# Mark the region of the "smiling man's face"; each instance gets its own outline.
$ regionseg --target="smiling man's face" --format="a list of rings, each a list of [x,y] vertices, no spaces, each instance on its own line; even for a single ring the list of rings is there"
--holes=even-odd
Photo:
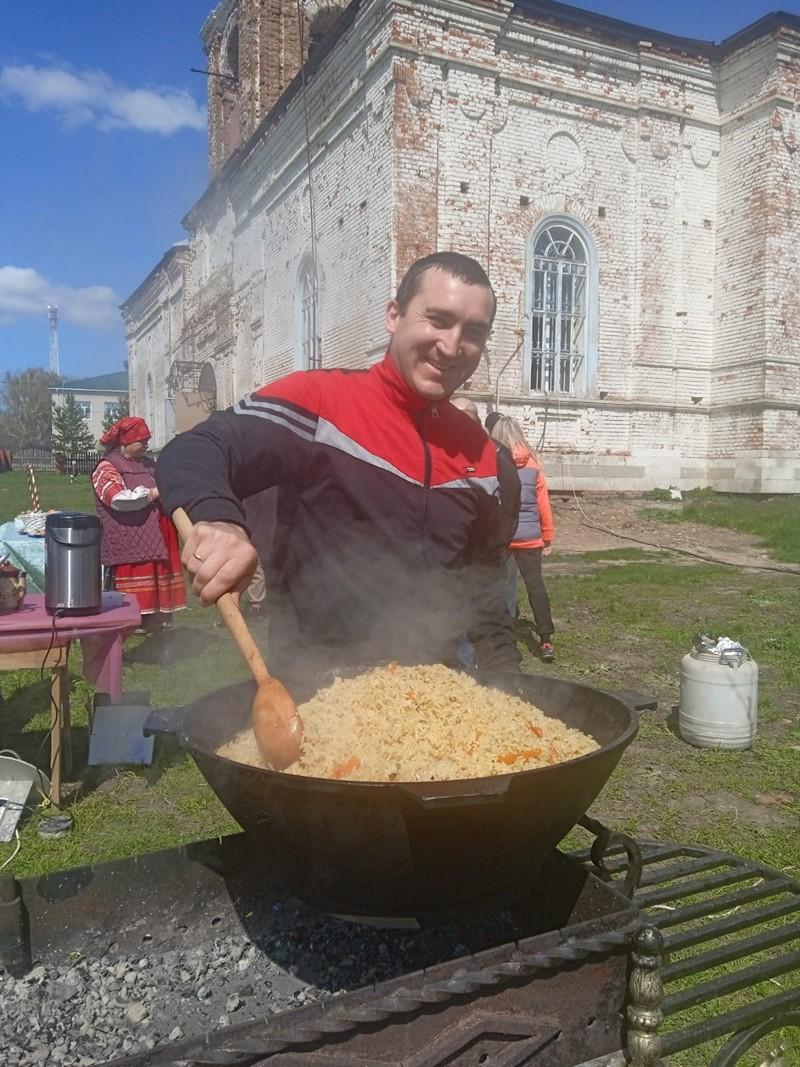
[[[389,301],[386,316],[386,327],[391,336],[390,355],[400,375],[414,392],[432,402],[446,398],[475,372],[490,333],[495,305],[493,291],[482,285],[468,283],[434,266],[421,275],[420,288],[402,312],[396,300]]]

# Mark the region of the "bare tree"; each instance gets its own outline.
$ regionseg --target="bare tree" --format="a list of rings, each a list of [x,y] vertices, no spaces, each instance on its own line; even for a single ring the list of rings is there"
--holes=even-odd
[[[0,437],[4,446],[19,449],[29,447],[49,447],[51,438],[51,416],[52,406],[49,388],[60,383],[59,376],[43,369],[34,367],[14,373],[7,371],[0,386]]]

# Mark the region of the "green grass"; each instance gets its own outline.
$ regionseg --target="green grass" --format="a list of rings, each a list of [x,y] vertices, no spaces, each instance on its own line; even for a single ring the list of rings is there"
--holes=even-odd
[[[683,504],[670,509],[648,509],[646,516],[670,523],[688,521],[735,530],[760,537],[774,559],[786,562],[800,563],[800,496],[760,497],[714,493],[710,490],[700,490],[686,494]]]
[[[554,550],[553,560],[568,556],[570,560],[581,560],[585,562],[626,562],[670,558],[671,552],[633,548],[607,548],[576,553],[572,552],[566,553]]]
[[[50,472],[35,472],[41,506],[44,510],[53,509],[95,512],[94,498],[89,475],[78,475],[73,483],[68,476]],[[31,504],[26,470],[14,470],[0,474],[0,524],[10,520],[20,513],[31,509]]]
[[[74,645],[70,656],[74,762],[78,770],[77,791],[65,804],[76,820],[74,829],[67,838],[49,842],[39,838],[35,827],[42,816],[50,813],[45,805],[36,810],[22,828],[20,853],[10,868],[19,876],[37,875],[70,866],[99,862],[235,831],[236,824],[218,802],[189,757],[172,744],[157,742],[154,765],[134,770],[86,767],[92,689],[80,676],[80,650]],[[226,631],[214,626],[217,613],[193,609],[176,616],[175,645],[187,652],[165,667],[154,662],[159,648],[157,637],[133,638],[125,646],[124,686],[127,692],[149,692],[154,707],[179,706],[228,683],[245,679],[246,673]],[[23,758],[47,768],[49,748],[49,696],[47,683],[40,680],[38,672],[23,670],[0,673],[0,692],[2,696],[2,747],[13,749]],[[0,863],[10,851],[10,846],[0,845]]]
[[[628,832],[702,843],[746,854],[780,868],[799,866],[798,824],[763,828],[714,809],[714,796],[731,792],[756,805],[756,795],[781,791],[795,796],[786,816],[800,816],[800,752],[800,678],[800,628],[797,624],[800,578],[727,572],[715,567],[631,564],[573,576],[553,576],[547,580],[559,633],[556,637],[558,675],[603,689],[632,688],[658,697],[662,713],[643,715],[640,736],[598,802]],[[760,735],[752,751],[730,752],[691,748],[673,735],[666,714],[678,702],[680,661],[698,631],[727,634],[744,642],[760,665]],[[535,673],[543,669],[534,654],[534,641],[529,637],[524,646],[525,667]],[[701,818],[695,810],[697,797],[710,798]],[[528,605],[520,599],[524,617],[529,617]]]
[[[642,512],[642,517],[656,520],[664,523],[679,524],[685,521],[682,508],[677,504],[673,509],[650,508]]]
[[[705,566],[639,563],[635,561],[578,575],[555,575],[547,579],[558,629],[556,674],[603,689],[631,688],[658,698],[659,711],[643,713],[639,734],[593,808],[591,813],[613,827],[643,839],[675,840],[748,856],[800,879],[800,628],[797,624],[800,578],[775,574],[756,575]],[[759,735],[752,749],[739,752],[691,748],[676,736],[670,710],[678,703],[680,662],[697,630],[728,634],[745,642],[760,665]],[[800,1062],[800,1035],[795,1031],[769,1037],[758,1045],[762,1055],[744,1061],[750,1067],[761,1063],[768,1050],[785,1041],[790,1063]],[[673,1067],[705,1067],[713,1057],[709,1047],[703,1047],[672,1057]],[[728,997],[724,1011],[780,991],[772,983]],[[667,1029],[714,1015],[719,1004],[686,1012],[666,1024]],[[533,640],[525,640],[525,669],[540,673],[544,668],[532,652]],[[587,834],[574,830],[564,847],[586,847]],[[798,980],[796,975],[780,979],[785,989]],[[530,615],[526,599],[520,597],[524,617]],[[782,794],[782,802],[770,805],[768,797]]]
[[[643,714],[639,735],[591,811],[610,825],[639,837],[693,843],[748,856],[800,878],[800,627],[798,621],[800,577],[700,565],[678,565],[654,553],[623,549],[570,556],[596,564],[586,573],[547,576],[557,627],[557,663],[546,669],[537,658],[526,601],[518,633],[526,671],[552,673],[606,690],[629,688],[656,696],[660,710]],[[59,841],[43,842],[35,831],[44,809],[33,812],[22,828],[20,853],[7,869],[25,877],[232,832],[236,828],[191,761],[176,745],[158,739],[153,767],[133,770],[90,770],[85,767],[91,688],[80,678],[78,650],[73,651],[72,699],[78,791],[67,804],[77,820],[72,834]],[[678,701],[680,661],[697,631],[728,634],[746,644],[760,665],[759,735],[751,751],[728,752],[690,748],[676,736],[669,712]],[[158,640],[135,638],[125,645],[125,690],[148,690],[154,707],[182,704],[246,675],[226,631],[215,627],[215,613],[193,609],[176,618],[184,653],[166,667],[157,663]],[[47,687],[32,670],[0,673],[0,743],[45,766],[49,720]],[[89,508],[91,499],[86,478],[74,486],[53,474],[41,480],[44,505]],[[11,516],[26,506],[24,481],[16,473],[0,476],[0,516]],[[771,530],[788,529],[797,519],[797,498],[777,500]],[[706,1048],[674,1058],[675,1067],[700,1067],[710,1061]],[[745,498],[736,498],[738,520],[750,513]],[[701,496],[693,506],[711,508],[719,502]],[[11,854],[11,847],[0,845],[0,864]],[[585,834],[575,833],[568,843],[585,844]],[[785,795],[779,804],[769,802],[770,793]]]

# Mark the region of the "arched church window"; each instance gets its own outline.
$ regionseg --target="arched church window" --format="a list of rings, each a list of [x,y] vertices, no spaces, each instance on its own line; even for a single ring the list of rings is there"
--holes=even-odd
[[[321,347],[319,313],[319,282],[312,258],[308,256],[303,259],[300,267],[296,292],[296,333],[295,364],[297,369],[315,369],[321,365]]]
[[[224,154],[225,158],[239,146],[241,138],[240,123],[239,76],[239,27],[235,24],[228,30],[223,49],[223,68],[221,72],[225,77],[219,80],[219,89],[221,93]]]
[[[227,73],[234,79],[238,80],[239,74],[239,30],[238,26],[233,26],[229,34],[226,47],[226,57]]]
[[[584,395],[593,388],[596,356],[594,341],[596,310],[596,260],[590,236],[573,220],[558,217],[545,220],[534,232],[529,248],[528,299],[529,341],[526,363],[527,386],[532,391]]]

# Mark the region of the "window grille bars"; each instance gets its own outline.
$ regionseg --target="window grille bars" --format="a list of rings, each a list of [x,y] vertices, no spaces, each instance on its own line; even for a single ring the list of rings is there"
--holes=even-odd
[[[588,271],[589,266],[587,250],[579,234],[563,223],[546,227],[538,237],[534,249],[531,303],[531,337],[530,388],[535,391],[569,393],[576,391],[586,354],[586,334]]]

